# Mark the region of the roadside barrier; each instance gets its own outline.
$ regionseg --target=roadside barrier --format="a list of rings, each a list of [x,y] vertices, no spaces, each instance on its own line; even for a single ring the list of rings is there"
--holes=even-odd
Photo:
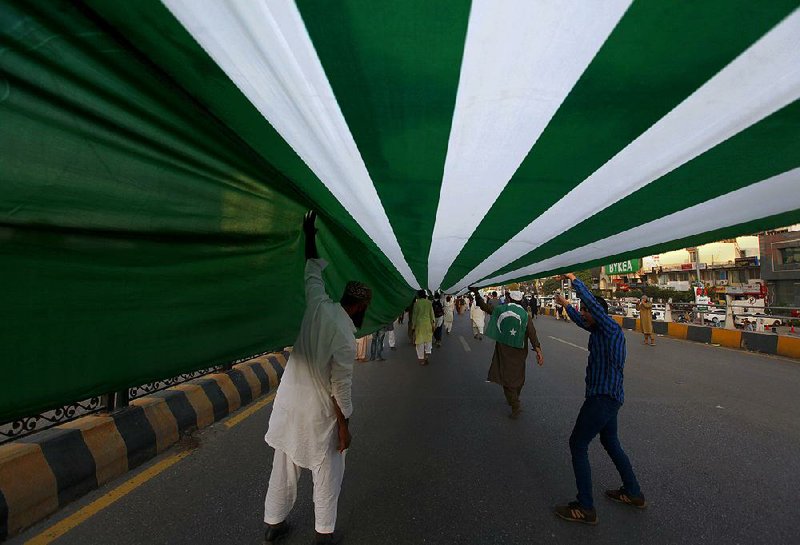
[[[228,371],[213,373],[131,401],[129,406],[109,414],[94,414],[24,437],[0,447],[0,541],[12,536],[55,512],[61,507],[149,460],[177,443],[181,436],[210,425],[276,388],[283,373],[289,351],[261,356],[235,365]]]
[[[745,350],[800,359],[800,337],[736,330],[682,323],[657,321],[653,321],[654,333],[675,338]],[[625,329],[641,331],[640,320],[635,318],[613,315],[613,319]],[[555,316],[555,311],[551,309],[540,309],[540,314]]]

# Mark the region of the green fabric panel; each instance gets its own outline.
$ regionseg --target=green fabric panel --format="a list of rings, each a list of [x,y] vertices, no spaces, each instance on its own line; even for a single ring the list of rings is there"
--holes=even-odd
[[[542,135],[446,275],[443,286],[452,286],[493,252],[681,102],[798,6],[796,0],[788,0],[754,4],[747,0],[719,0],[699,2],[668,2],[646,1],[634,2],[557,112]]]
[[[578,263],[565,267],[548,270],[534,275],[527,275],[509,279],[506,284],[528,280],[532,278],[540,278],[574,271],[583,270],[625,260],[663,253],[677,249],[690,247],[715,242],[720,240],[794,224],[800,222],[800,209],[749,222],[739,224],[689,237],[678,239],[662,244],[644,247],[628,252],[621,253],[594,260]]]
[[[800,167],[800,100],[784,108],[684,165],[607,208],[499,271],[498,274],[506,273],[586,245],[742,188],[790,170]]]
[[[166,74],[79,5],[51,0],[38,2],[0,2],[0,241],[0,266],[7,289],[3,308],[9,318],[0,330],[3,380],[0,384],[0,420],[7,420],[58,405],[292,344],[303,312],[301,221],[305,209],[319,204],[293,187],[288,179]],[[413,292],[348,229],[323,217],[320,222],[320,247],[332,265],[325,271],[330,293],[337,300],[346,279],[359,278],[379,289],[365,331],[397,316]]]
[[[109,24],[109,30],[120,34],[155,63],[211,114],[227,126],[253,150],[271,163],[272,167],[286,177],[285,186],[305,195],[328,221],[337,223],[363,243],[376,261],[382,266],[394,268],[390,262],[352,217],[309,168],[241,92],[159,0],[138,0],[134,2],[108,2],[104,0],[84,0],[92,9]],[[405,282],[398,273],[396,286],[403,289]]]
[[[421,286],[427,286],[427,264],[455,102],[466,33],[470,3],[465,0],[443,3],[424,0],[395,0],[387,2],[375,2],[371,0],[299,0],[297,4],[349,127],[366,165],[408,263]]]

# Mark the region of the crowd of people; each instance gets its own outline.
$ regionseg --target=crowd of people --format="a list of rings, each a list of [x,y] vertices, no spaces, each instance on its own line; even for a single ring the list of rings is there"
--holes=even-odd
[[[496,342],[486,380],[501,386],[513,420],[522,413],[520,395],[525,382],[526,360],[532,352],[539,366],[544,365],[544,356],[534,323],[538,310],[535,299],[526,300],[521,291],[491,292],[486,299],[475,287],[463,297],[420,290],[408,308],[395,320],[370,335],[355,338],[372,299],[372,289],[357,281],[348,282],[338,303],[328,296],[322,276],[326,263],[317,254],[314,212],[308,213],[303,224],[306,258],[305,281],[306,308],[299,333],[276,394],[265,441],[275,450],[265,503],[265,543],[273,543],[289,534],[290,526],[286,519],[296,500],[298,478],[303,467],[312,473],[315,520],[315,543],[338,543],[342,536],[336,532],[337,504],[344,474],[346,452],[350,445],[349,419],[353,410],[351,395],[354,361],[384,361],[384,343],[388,340],[390,350],[397,350],[397,331],[405,322],[409,341],[414,347],[419,365],[429,365],[433,348],[442,346],[443,337],[451,333],[455,316],[469,313],[474,338],[481,341],[485,335]],[[572,274],[566,275],[582,304],[579,312],[560,293],[554,298],[573,323],[589,332],[589,355],[586,369],[585,398],[568,441],[578,494],[575,501],[556,507],[555,514],[569,521],[596,525],[598,518],[594,506],[588,446],[597,435],[621,476],[622,487],[604,492],[609,499],[640,509],[647,505],[629,460],[617,436],[618,413],[624,401],[623,370],[626,357],[625,337],[620,325],[609,316],[605,299],[592,295],[586,286]]]

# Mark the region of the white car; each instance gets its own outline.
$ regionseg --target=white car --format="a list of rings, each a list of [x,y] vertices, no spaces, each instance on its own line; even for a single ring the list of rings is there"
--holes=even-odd
[[[751,314],[747,314],[737,315],[735,319],[735,324],[744,326],[749,323],[756,324],[759,319],[763,320],[764,327],[782,326],[782,320],[763,313],[753,313]]]
[[[721,323],[724,323],[726,315],[726,311],[723,309],[714,309],[702,314],[704,314],[703,318],[705,322],[708,322],[716,326]]]

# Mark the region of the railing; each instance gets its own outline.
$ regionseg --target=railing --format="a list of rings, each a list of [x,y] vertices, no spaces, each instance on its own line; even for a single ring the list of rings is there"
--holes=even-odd
[[[123,408],[128,405],[129,400],[133,400],[210,373],[229,369],[235,364],[273,352],[268,351],[222,365],[218,365],[203,369],[186,373],[119,391],[60,406],[36,415],[27,416],[8,422],[0,423],[0,444],[8,442],[70,421],[86,415],[101,412],[110,412]]]
[[[752,305],[732,305],[734,319],[743,318],[754,322],[758,317],[781,320],[781,327],[794,322],[800,323],[800,307],[776,306],[763,307]],[[673,321],[691,323],[699,320],[700,313],[707,317],[711,314],[721,316],[717,324],[712,323],[707,325],[716,325],[723,326],[725,321],[724,313],[728,308],[723,305],[703,305],[715,308],[716,312],[708,310],[698,311],[696,303],[670,303]],[[688,319],[683,316],[687,314],[691,315]],[[773,327],[770,322],[767,328]],[[704,318],[704,322],[710,321]]]

